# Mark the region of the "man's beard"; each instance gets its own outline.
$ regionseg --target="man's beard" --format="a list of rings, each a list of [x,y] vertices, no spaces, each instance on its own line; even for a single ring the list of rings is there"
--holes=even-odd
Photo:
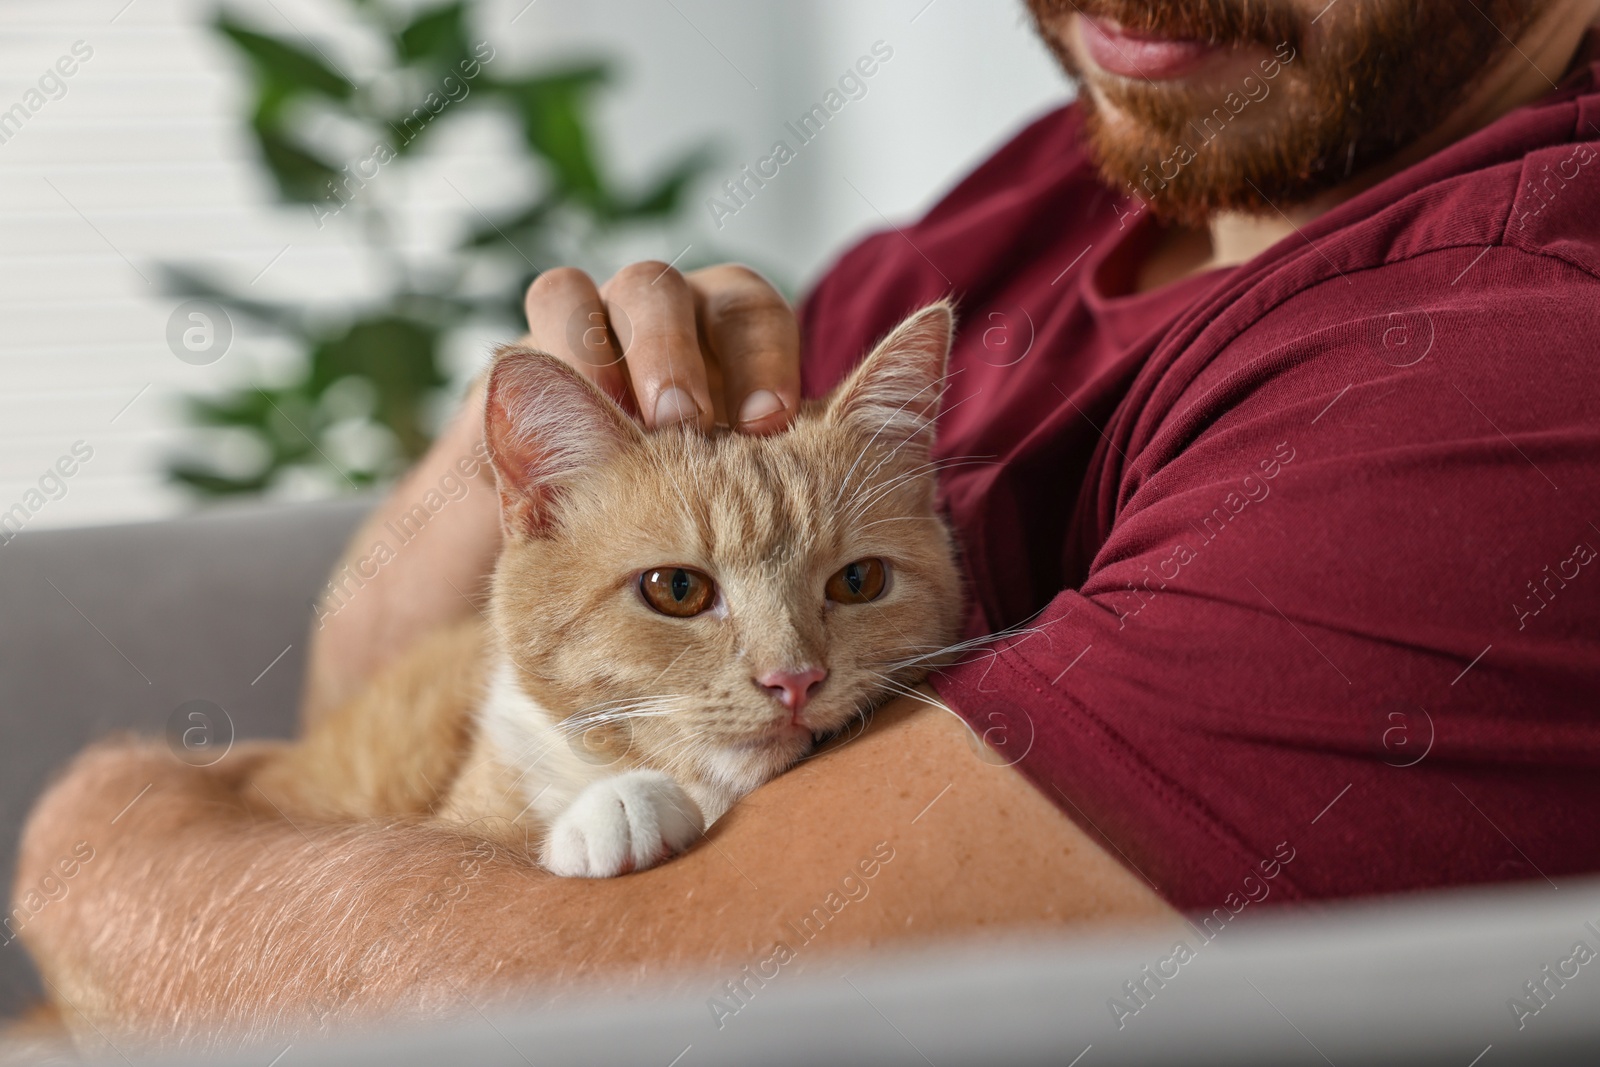
[[[1109,121],[1089,90],[1080,92],[1089,146],[1108,182],[1143,199],[1159,217],[1196,226],[1216,211],[1262,212],[1300,203],[1398,152],[1444,122],[1497,55],[1529,25],[1544,0],[1477,0],[1470,7],[1436,0],[1338,0],[1317,17],[1313,52],[1302,48],[1311,26],[1301,10],[1278,0],[1027,0],[1037,22],[1060,24],[1062,14],[1074,11],[1114,21],[1132,33],[1277,50],[1272,63],[1206,87],[1119,80],[1100,87],[1122,115]],[[1077,62],[1051,34],[1041,34],[1068,71],[1083,81]]]

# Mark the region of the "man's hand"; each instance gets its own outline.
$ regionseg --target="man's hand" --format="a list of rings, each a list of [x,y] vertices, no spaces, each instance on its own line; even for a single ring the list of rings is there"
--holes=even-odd
[[[758,435],[787,427],[800,401],[799,336],[796,318],[785,300],[763,277],[747,267],[725,264],[683,274],[663,262],[632,263],[599,287],[583,272],[569,267],[547,271],[531,284],[524,303],[530,330],[522,343],[553,354],[580,371],[639,417],[649,430],[686,421],[709,431],[715,422]]]
[[[800,400],[799,339],[796,318],[780,294],[752,269],[722,264],[683,275],[662,262],[640,262],[624,268],[598,289],[585,273],[568,267],[545,272],[531,285],[525,300],[530,330],[521,343],[551,353],[588,376],[652,429],[686,420],[707,431],[734,411],[734,428],[756,435],[775,432],[788,426]],[[318,612],[301,718],[308,725],[357,695],[376,672],[433,629],[471,616],[484,595],[500,545],[500,516],[492,471],[475,457],[484,456],[481,384],[428,452],[363,524],[334,575],[342,595]],[[465,483],[468,491],[429,519],[426,528],[402,547],[390,543],[389,529],[408,525],[424,500]],[[379,541],[388,545],[388,560],[374,576],[369,562]],[[344,577],[348,566],[364,576],[359,583]]]

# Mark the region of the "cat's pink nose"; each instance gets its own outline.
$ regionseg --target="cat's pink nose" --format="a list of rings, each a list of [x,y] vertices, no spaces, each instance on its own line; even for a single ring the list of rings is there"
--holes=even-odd
[[[820,667],[811,667],[799,670],[782,670],[769,672],[756,679],[758,683],[793,713],[798,713],[805,705],[828,676],[827,670]]]

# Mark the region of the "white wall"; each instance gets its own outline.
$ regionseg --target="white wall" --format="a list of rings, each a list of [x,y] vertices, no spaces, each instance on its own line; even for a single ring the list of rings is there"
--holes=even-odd
[[[0,7],[0,111],[14,103],[78,40],[93,49],[60,99],[50,100],[0,150],[0,510],[11,508],[79,440],[94,454],[29,521],[29,528],[161,516],[193,505],[187,496],[162,482],[162,462],[185,437],[176,399],[283,372],[288,352],[242,323],[227,357],[211,366],[189,366],[168,351],[164,332],[177,300],[161,293],[157,263],[182,262],[271,297],[317,301],[357,296],[370,285],[349,231],[333,224],[319,231],[304,210],[277,207],[239,129],[242,74],[204,27],[213,4],[190,0],[9,0]],[[800,289],[854,236],[921,210],[1022,121],[1067,96],[1067,87],[1027,28],[1021,4],[962,0],[534,0],[502,0],[484,8],[480,33],[497,46],[497,70],[594,54],[616,57],[626,76],[602,108],[604,149],[623,174],[640,178],[697,141],[711,139],[722,153],[686,227],[651,246],[613,250],[613,256],[673,257],[689,245],[758,263]],[[489,213],[527,176],[508,163],[505,128],[486,117],[438,143],[426,170],[400,195],[416,217],[413,245],[419,256],[446,239],[463,197]],[[746,206],[716,229],[704,202],[722,179],[769,153],[788,121],[807,110],[878,40],[894,50],[866,88]],[[338,0],[250,0],[240,6],[270,31],[304,34],[358,70],[363,56],[341,28]],[[463,370],[480,358],[488,338],[467,338],[458,346]]]

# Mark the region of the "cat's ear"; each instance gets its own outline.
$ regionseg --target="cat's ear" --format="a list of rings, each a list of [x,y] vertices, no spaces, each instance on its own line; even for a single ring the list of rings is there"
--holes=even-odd
[[[509,344],[497,350],[486,393],[484,435],[499,487],[504,527],[512,535],[537,536],[553,522],[553,509],[565,487],[585,470],[605,464],[643,435],[636,425],[592,383],[548,353]]]
[[[917,462],[925,460],[931,444],[954,327],[953,309],[947,300],[942,300],[913,313],[884,338],[828,399],[826,415],[829,422],[853,427]]]

